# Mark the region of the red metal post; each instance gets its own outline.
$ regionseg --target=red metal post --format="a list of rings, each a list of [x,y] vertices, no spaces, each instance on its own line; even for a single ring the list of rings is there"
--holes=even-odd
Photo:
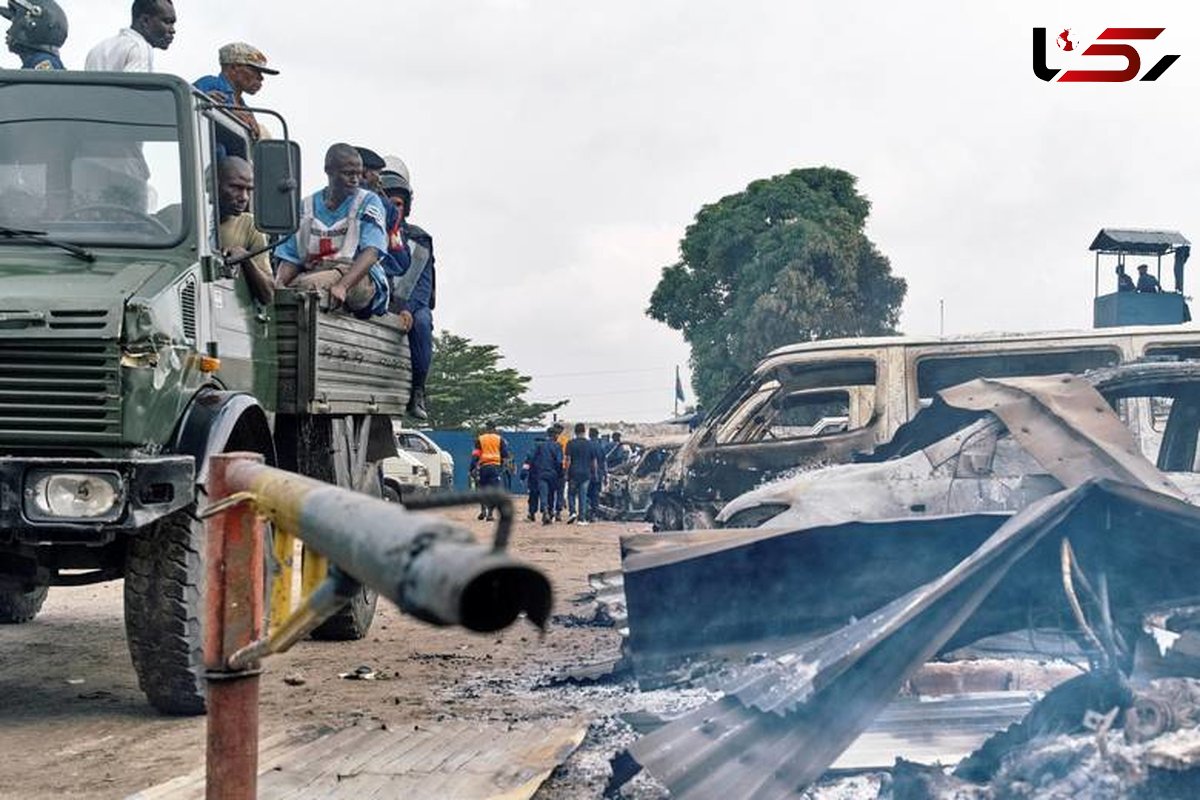
[[[207,672],[207,799],[212,800],[254,800],[256,793],[258,743],[259,671],[257,663],[242,671],[230,671],[225,664],[233,653],[261,637],[264,614],[264,527],[252,503],[242,502],[217,513],[206,520],[206,589],[204,630],[204,659]],[[208,502],[217,503],[232,494],[226,475],[229,466],[243,460],[264,461],[260,455],[247,453],[213,455],[209,463]]]

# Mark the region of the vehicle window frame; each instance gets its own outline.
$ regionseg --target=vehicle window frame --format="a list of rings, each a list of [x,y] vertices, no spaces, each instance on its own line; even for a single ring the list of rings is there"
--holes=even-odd
[[[799,444],[861,435],[862,431],[870,429],[877,421],[881,412],[880,395],[884,388],[885,367],[877,350],[862,353],[840,354],[814,359],[797,359],[780,363],[770,370],[759,373],[759,379],[748,388],[712,432],[705,445],[718,448],[752,447],[777,444]],[[782,392],[788,397],[800,394],[816,392],[845,391],[849,393],[849,416],[853,419],[854,392],[858,388],[870,397],[870,411],[857,426],[847,425],[847,429],[810,436],[800,436],[777,439],[762,437],[747,442],[747,427],[755,424],[755,418],[763,408],[772,404]],[[819,373],[845,371],[852,374],[854,370],[869,370],[873,381],[853,384],[831,383],[827,386],[810,386],[799,380],[788,381],[789,374]]]
[[[1126,362],[1126,356],[1119,344],[1110,342],[1081,345],[1036,347],[1031,342],[1028,346],[940,352],[935,348],[930,348],[916,354],[911,360],[908,370],[910,389],[918,404],[935,396],[940,390],[965,382],[959,379],[926,392],[922,389],[922,370],[934,362],[950,362],[956,360],[1067,358],[1073,353],[1105,353],[1116,358],[1111,363],[1088,366],[1078,369],[1057,370],[1042,372],[1025,368],[1004,370],[1003,374],[977,375],[966,380],[982,378],[1005,378],[1055,374],[1062,372],[1080,373],[1089,369],[1116,366]]]
[[[192,234],[194,212],[190,171],[188,167],[188,138],[191,134],[191,107],[178,88],[156,82],[136,82],[122,81],[118,84],[103,84],[105,88],[160,92],[170,96],[174,112],[174,125],[181,209],[179,227],[173,238],[152,242],[116,241],[109,239],[91,239],[55,233],[54,237],[82,247],[96,249],[161,251],[175,249],[184,244]],[[54,82],[54,87],[67,86],[82,88],[96,85],[96,80]],[[10,85],[29,86],[33,83],[10,82]],[[127,123],[112,123],[134,125],[138,123],[131,121]],[[147,212],[147,217],[155,216]],[[20,242],[12,242],[18,247]]]

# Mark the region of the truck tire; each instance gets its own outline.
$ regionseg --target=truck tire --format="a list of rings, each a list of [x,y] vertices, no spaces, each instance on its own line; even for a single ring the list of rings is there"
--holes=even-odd
[[[354,599],[340,611],[316,628],[311,635],[314,640],[337,641],[353,641],[362,639],[366,636],[370,628],[375,614],[377,602],[377,593],[364,587],[355,595]],[[385,492],[385,485],[380,482],[378,469],[373,469],[368,472],[365,484],[359,487],[352,487],[373,497],[387,499]]]
[[[48,594],[48,586],[40,586],[30,591],[24,592],[18,589],[0,589],[0,624],[22,624],[33,620],[40,610]]]
[[[147,531],[130,539],[127,553],[124,592],[125,629],[130,652],[141,689],[155,708],[169,715],[199,715],[205,713],[205,692],[202,631],[204,586],[203,526],[192,518],[189,507],[161,519]]]
[[[363,639],[369,630],[375,614],[378,596],[375,592],[363,587],[348,605],[313,631],[311,636],[314,640],[337,641],[351,641]]]

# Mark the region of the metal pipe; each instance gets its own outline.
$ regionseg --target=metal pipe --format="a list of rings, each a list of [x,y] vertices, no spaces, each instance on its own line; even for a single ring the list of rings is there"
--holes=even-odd
[[[492,547],[497,550],[503,550],[507,547],[515,517],[511,495],[501,489],[490,487],[474,491],[450,491],[431,494],[409,496],[401,501],[404,507],[412,511],[420,511],[482,504],[491,506],[498,511],[498,520]]]
[[[226,667],[229,656],[261,637],[265,583],[262,522],[253,505],[245,501],[216,508],[206,519],[206,588],[203,645],[207,684],[207,770],[206,795],[209,800],[253,800],[256,795],[258,740],[259,671],[255,661],[236,671]],[[236,493],[228,481],[229,470],[239,459],[247,463],[262,456],[241,455],[216,455],[210,459],[209,493],[218,503]]]
[[[409,511],[400,506],[248,460],[231,464],[226,475],[232,490],[253,492],[259,511],[299,537],[351,577],[392,601],[403,611],[435,625],[461,625],[476,632],[492,632],[508,626],[523,613],[540,628],[548,621],[551,604],[551,587],[545,575],[491,547],[477,544],[469,531],[435,516]]]

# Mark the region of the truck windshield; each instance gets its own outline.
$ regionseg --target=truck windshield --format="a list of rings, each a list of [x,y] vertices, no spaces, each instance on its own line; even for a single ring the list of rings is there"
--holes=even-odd
[[[168,246],[182,239],[184,215],[182,206],[180,141],[174,93],[166,89],[78,84],[0,84],[0,226],[38,232],[59,240],[91,245]]]

